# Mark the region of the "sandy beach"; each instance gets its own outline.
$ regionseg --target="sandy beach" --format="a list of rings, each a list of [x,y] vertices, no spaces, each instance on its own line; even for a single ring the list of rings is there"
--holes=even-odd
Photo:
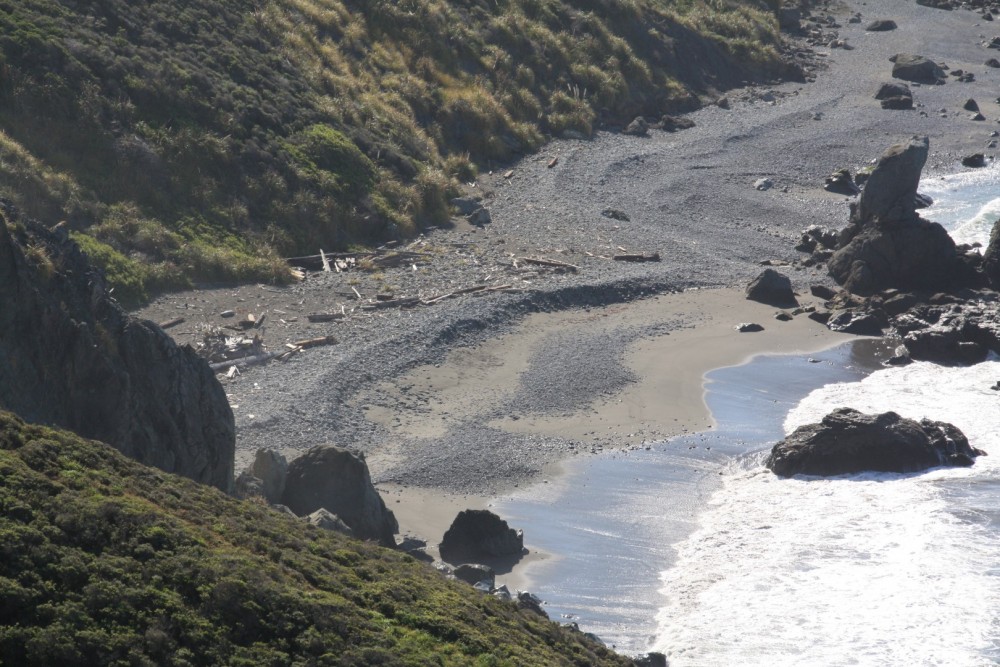
[[[714,425],[703,399],[704,373],[765,353],[810,352],[846,340],[802,314],[785,323],[774,319],[776,308],[745,300],[742,289],[771,259],[791,278],[803,305],[817,305],[807,286],[832,283],[822,271],[784,266],[800,257],[793,248],[803,229],[813,224],[839,229],[847,222],[847,198],[822,190],[823,178],[840,167],[858,170],[892,143],[916,134],[930,136],[931,155],[925,177],[957,170],[961,156],[986,150],[1000,113],[995,98],[1000,72],[982,65],[990,53],[980,43],[991,35],[976,12],[935,10],[905,1],[825,4],[816,13],[832,16],[850,49],[816,47],[816,82],[758,85],[729,92],[729,109],[710,105],[692,114],[694,129],[642,138],[601,131],[592,140],[557,140],[503,171],[484,173],[469,191],[491,209],[491,225],[428,231],[417,243],[429,258],[426,263],[373,273],[311,274],[304,283],[286,288],[259,286],[208,289],[163,297],[137,314],[160,322],[183,313],[191,324],[171,331],[181,342],[197,342],[203,326],[222,325],[219,313],[229,308],[269,314],[265,340],[273,348],[308,336],[335,335],[340,344],[309,350],[288,362],[256,367],[223,381],[236,414],[238,471],[259,447],[277,447],[289,457],[325,441],[364,451],[374,478],[405,533],[435,544],[459,509],[490,506],[498,494],[558,478],[560,462],[604,451],[634,448]],[[890,55],[913,52],[976,75],[973,82],[913,87],[916,110],[884,111],[872,95],[890,77]],[[359,304],[380,292],[428,297],[477,283],[506,289],[452,299],[428,308],[366,311]],[[662,261],[633,265],[609,260],[619,250],[660,253]],[[575,267],[572,271],[522,266],[516,259],[526,256],[556,258]],[[350,315],[336,323],[308,324],[306,313],[339,310]],[[976,98],[988,122],[972,122],[961,106],[968,98]],[[867,22],[890,17],[900,26],[891,32],[866,32]],[[759,322],[765,331],[739,334],[733,327],[740,322]],[[621,221],[600,214],[609,207],[628,214]],[[753,187],[763,177],[774,183],[767,191]],[[505,581],[521,584],[516,568]]]

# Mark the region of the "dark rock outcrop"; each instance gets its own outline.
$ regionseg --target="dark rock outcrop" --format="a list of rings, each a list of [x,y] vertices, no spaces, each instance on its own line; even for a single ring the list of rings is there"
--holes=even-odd
[[[643,137],[648,136],[650,126],[643,116],[638,116],[623,129],[623,134]]]
[[[233,484],[235,440],[234,420],[225,393],[206,363],[188,347],[180,347],[155,324],[130,317],[108,296],[103,279],[63,230],[49,231],[29,221],[18,221],[16,212],[8,205],[0,219],[0,405],[29,421],[55,425],[109,444],[137,461],[229,491]]]
[[[836,251],[829,259],[828,268],[832,277],[849,291],[861,295],[870,295],[887,288],[931,291],[976,284],[980,280],[969,257],[959,251],[948,233],[941,225],[921,219],[916,212],[918,182],[928,154],[928,139],[924,137],[890,147],[882,156],[871,173],[857,206],[852,208],[851,223],[841,232]]]
[[[275,450],[262,448],[257,450],[254,460],[247,471],[261,482],[261,489],[265,498],[271,503],[277,503],[281,501],[285,486],[288,469],[288,463],[285,457],[279,452]]]
[[[941,67],[931,60],[921,56],[906,54],[898,54],[890,59],[894,62],[892,77],[914,82],[928,84],[934,84],[943,83],[946,79],[945,73]]]
[[[778,307],[795,306],[797,302],[792,288],[790,278],[768,267],[751,282],[746,289],[746,299]]]
[[[918,421],[902,418],[893,411],[871,416],[850,408],[840,408],[828,414],[820,423],[801,426],[782,441],[776,444],[766,462],[767,467],[780,476],[801,474],[827,476],[871,471],[884,472],[916,472],[939,466],[970,466],[982,452],[970,446],[964,434],[952,424],[924,419]]]
[[[309,515],[322,507],[338,516],[360,539],[375,540],[384,546],[395,547],[394,533],[398,532],[398,524],[392,512],[387,509],[382,499],[372,484],[369,471],[363,455],[332,445],[315,446],[289,464],[282,502],[300,516]]]
[[[1000,220],[997,220],[993,225],[987,247],[983,255],[982,266],[982,270],[989,283],[995,288],[1000,288]]]
[[[495,582],[495,571],[490,566],[479,564],[462,564],[455,568],[453,573],[456,578],[467,583],[474,585],[484,581],[489,582],[490,588],[492,588]]]
[[[881,85],[875,96],[875,100],[884,100],[890,98],[903,96],[912,98],[912,93],[910,89],[906,84],[895,82],[888,82]]]
[[[512,529],[497,515],[487,510],[466,510],[459,513],[444,535],[439,547],[441,558],[448,562],[456,563],[473,562],[478,559],[511,556],[519,556],[524,552],[522,531]]]
[[[872,22],[866,27],[866,31],[877,32],[894,30],[898,27],[894,20],[887,19],[880,19]]]
[[[348,525],[335,514],[323,508],[319,508],[304,518],[307,523],[316,527],[340,533],[351,537],[355,537],[354,533]]]

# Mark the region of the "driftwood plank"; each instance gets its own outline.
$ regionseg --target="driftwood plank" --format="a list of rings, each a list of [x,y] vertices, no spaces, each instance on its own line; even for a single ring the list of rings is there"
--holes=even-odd
[[[344,319],[347,315],[345,313],[330,312],[326,313],[312,313],[307,315],[308,322],[326,322]]]
[[[612,256],[612,259],[616,261],[635,262],[657,262],[662,261],[658,252],[655,252],[650,254],[632,253],[621,254]]]
[[[292,343],[293,347],[304,349],[319,346],[335,344],[337,343],[337,339],[333,335],[303,340]]]
[[[528,264],[559,268],[574,271],[579,271],[580,267],[575,265],[560,261],[546,258],[522,257],[518,261]]]
[[[408,297],[390,300],[364,304],[360,307],[364,310],[377,310],[401,307],[407,307],[417,305],[420,301],[420,297]]]
[[[165,330],[173,327],[183,323],[186,321],[184,317],[179,317],[157,324],[160,328]]]

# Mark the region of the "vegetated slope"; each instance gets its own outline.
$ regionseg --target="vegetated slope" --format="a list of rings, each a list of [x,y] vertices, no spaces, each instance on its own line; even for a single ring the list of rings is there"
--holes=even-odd
[[[475,175],[475,167],[537,149],[545,137],[573,130],[589,135],[597,121],[626,122],[639,113],[655,116],[697,104],[696,93],[787,72],[778,55],[776,21],[763,0],[197,0],[0,0],[0,192],[49,225],[66,219],[89,254],[109,269],[110,280],[134,286],[122,299],[142,299],[149,290],[186,285],[191,279],[228,280],[281,275],[279,255],[384,240],[445,219],[448,188]]]
[[[0,663],[8,665],[519,665],[610,665],[631,663],[580,634],[446,579],[413,558],[312,527],[260,505],[234,500],[218,491],[135,463],[103,444],[60,431],[28,425],[12,414],[0,411]]]

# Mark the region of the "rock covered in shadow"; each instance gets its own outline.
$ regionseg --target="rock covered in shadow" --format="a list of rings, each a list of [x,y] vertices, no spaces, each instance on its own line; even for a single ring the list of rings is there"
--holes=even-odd
[[[923,56],[907,54],[898,54],[889,59],[894,63],[892,71],[892,77],[913,82],[927,84],[940,84],[946,82],[946,76],[944,71],[937,63]]]
[[[256,451],[254,460],[247,471],[261,482],[262,493],[269,503],[279,503],[282,499],[288,472],[288,463],[284,455],[273,449],[261,448]]]
[[[840,234],[837,249],[829,259],[828,268],[831,276],[852,293],[867,296],[888,288],[933,291],[978,284],[983,280],[977,272],[978,258],[959,251],[951,237],[940,224],[923,220],[916,212],[918,182],[928,154],[929,142],[925,136],[892,146],[882,155],[870,176],[857,206],[853,207],[849,224]]]
[[[335,514],[324,508],[320,508],[306,516],[304,520],[311,525],[324,529],[340,533],[350,537],[355,537],[355,534],[347,524]]]
[[[103,278],[63,230],[50,231],[30,221],[20,221],[14,209],[6,204],[0,217],[0,406],[13,411],[29,421],[55,425],[109,444],[136,461],[229,491],[233,484],[235,440],[234,418],[224,391],[207,365],[190,347],[180,347],[155,324],[130,317],[108,294]]]
[[[763,271],[753,280],[749,284],[746,289],[746,299],[778,307],[789,307],[797,305],[796,297],[792,289],[790,278],[772,269],[768,268]]]
[[[364,455],[331,445],[314,446],[289,464],[282,502],[300,516],[305,516],[323,508],[336,515],[361,539],[374,540],[383,546],[395,547],[394,533],[398,532],[398,523],[372,484]]]
[[[893,412],[869,415],[850,408],[839,408],[825,416],[820,423],[802,426],[774,446],[765,466],[782,477],[800,474],[823,476],[850,474],[868,471],[905,473],[916,472],[939,466],[971,466],[983,452],[970,446],[964,434],[952,424],[924,419],[918,421],[904,418]]]
[[[442,538],[439,549],[442,560],[453,563],[473,562],[478,560],[522,555],[524,551],[522,531],[510,528],[506,521],[488,510],[465,510],[460,512]]]

